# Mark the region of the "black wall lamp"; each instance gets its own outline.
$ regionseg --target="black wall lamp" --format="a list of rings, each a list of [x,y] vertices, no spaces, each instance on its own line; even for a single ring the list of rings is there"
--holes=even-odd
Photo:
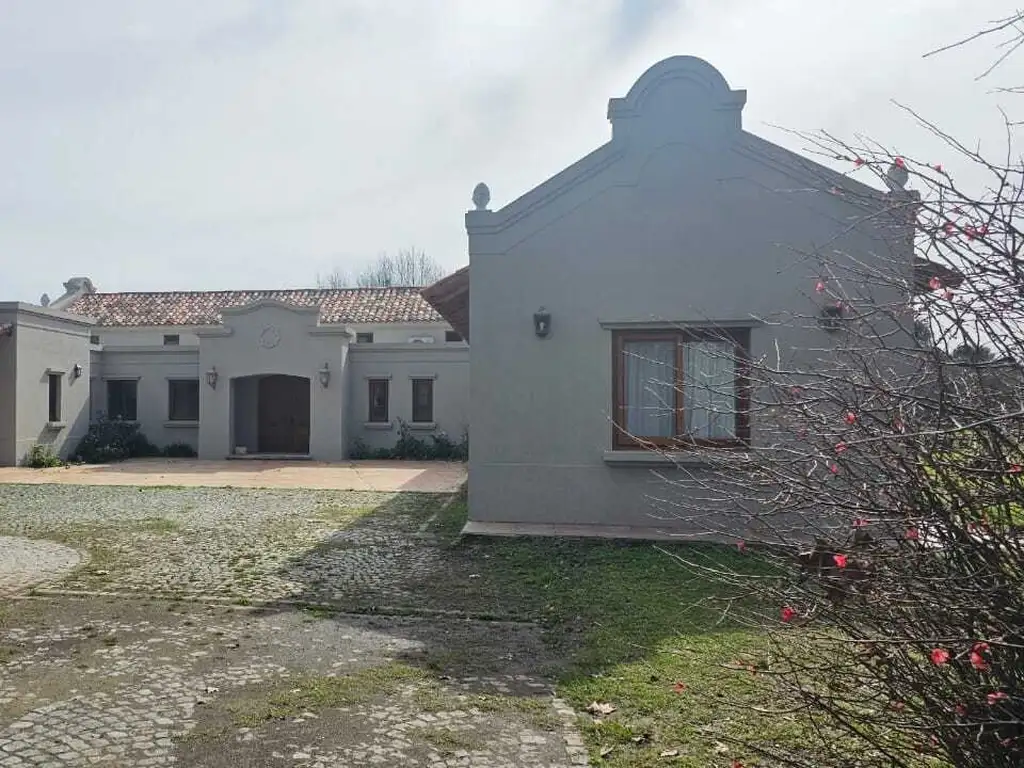
[[[550,335],[551,325],[551,314],[543,306],[533,315],[534,327],[536,336],[540,338],[545,338]]]

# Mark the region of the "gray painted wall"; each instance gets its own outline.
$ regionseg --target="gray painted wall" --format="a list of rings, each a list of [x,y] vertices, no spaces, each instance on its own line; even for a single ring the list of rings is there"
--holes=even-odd
[[[740,111],[746,94],[730,90],[722,77],[703,61],[681,57],[658,64],[640,79],[625,99],[612,99],[613,140],[499,211],[472,210],[466,215],[471,265],[472,368],[470,418],[473,433],[469,485],[471,522],[619,526],[637,529],[674,529],[679,521],[654,519],[647,495],[664,496],[669,490],[648,468],[622,462],[612,449],[612,328],[652,322],[666,326],[777,318],[792,312],[815,314],[815,270],[797,254],[821,247],[895,259],[875,232],[845,232],[854,213],[842,198],[828,193],[815,165],[740,130]],[[823,330],[762,326],[752,332],[753,355],[771,352],[776,341],[787,356],[809,346],[829,346]],[[552,314],[552,334],[544,340],[534,334],[532,315],[542,306]]]
[[[375,344],[371,345],[354,345],[349,348],[347,437],[349,450],[355,438],[361,438],[372,448],[391,448],[398,438],[399,419],[412,422],[412,379],[417,378],[434,378],[434,424],[418,425],[416,430],[424,439],[443,430],[452,439],[458,441],[468,426],[469,372],[469,348],[462,344],[439,348],[419,346]],[[368,380],[372,378],[387,378],[389,382],[389,424],[382,426],[368,423],[369,405]]]
[[[345,457],[343,416],[345,408],[344,371],[349,338],[344,329],[319,326],[318,309],[300,309],[275,302],[264,302],[244,308],[224,310],[224,326],[200,331],[199,369],[204,378],[200,392],[200,419],[202,423],[199,445],[200,458],[222,459],[232,452],[231,437],[232,407],[230,381],[241,377],[276,373],[310,377],[312,384],[310,454],[319,460],[339,460]],[[326,363],[332,373],[328,386],[324,389],[319,382],[317,372]],[[204,373],[214,368],[218,371],[217,388],[207,386]]]
[[[117,379],[137,379],[137,418],[142,432],[150,441],[162,447],[171,443],[186,443],[198,449],[199,427],[197,422],[170,422],[169,417],[169,380],[174,379],[199,379],[199,351],[195,348],[140,347],[129,349],[106,349],[99,355],[102,360],[100,371],[93,379],[92,408],[95,416],[107,411],[107,388],[109,381]],[[204,385],[200,382],[201,392]]]
[[[0,384],[0,394],[12,393],[16,405],[12,419],[7,408],[7,418],[0,419],[0,463],[9,465],[21,462],[30,449],[37,444],[49,446],[62,457],[66,456],[88,428],[89,381],[91,368],[88,341],[90,320],[69,315],[60,311],[24,304],[0,304],[0,323],[14,323],[14,336],[0,340],[0,370],[6,371]],[[61,377],[61,420],[54,425],[49,422],[49,387],[48,376],[51,372]],[[73,373],[75,365],[81,366],[81,377],[76,377]]]
[[[15,336],[0,336],[0,466],[13,466],[19,461],[15,451],[16,434],[15,430],[16,398],[16,367],[17,361]],[[15,311],[0,309],[0,326],[14,324],[17,318]]]

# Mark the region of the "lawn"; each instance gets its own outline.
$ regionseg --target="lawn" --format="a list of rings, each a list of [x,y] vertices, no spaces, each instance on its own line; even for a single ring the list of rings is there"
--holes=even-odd
[[[745,766],[768,765],[743,743],[787,745],[792,750],[807,749],[811,738],[804,722],[791,715],[770,714],[780,708],[768,680],[749,671],[748,665],[765,668],[769,657],[767,640],[723,614],[721,603],[707,598],[723,594],[723,587],[693,575],[669,555],[676,547],[661,548],[652,544],[550,539],[456,539],[465,514],[464,504],[458,503],[446,509],[436,526],[450,548],[445,562],[462,573],[448,572],[449,604],[502,606],[505,611],[542,617],[555,657],[563,660],[556,674],[559,694],[581,713],[596,702],[599,715],[581,717],[581,726],[595,764],[614,766],[729,766],[737,759]],[[769,573],[757,560],[724,547],[678,544],[678,551],[753,573]]]

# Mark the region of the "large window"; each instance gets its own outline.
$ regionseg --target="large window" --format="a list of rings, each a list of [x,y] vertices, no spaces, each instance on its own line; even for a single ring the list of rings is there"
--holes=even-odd
[[[749,332],[745,329],[731,331],[693,329],[684,331],[622,331],[614,333],[614,401],[615,417],[614,446],[622,448],[635,448],[653,445],[683,448],[689,445],[741,445],[749,440],[749,401],[747,371]]]
[[[385,423],[389,422],[389,383],[388,379],[371,379],[368,381],[369,395],[369,408],[368,421],[372,423]]]
[[[194,379],[168,380],[168,420],[173,421],[199,421],[199,379]]]
[[[108,380],[107,385],[107,418],[131,421],[137,420],[137,396],[138,380]]]
[[[48,422],[60,422],[62,413],[62,374],[56,373],[50,373],[47,375],[48,387]]]
[[[434,422],[433,409],[434,380],[430,379],[412,379],[412,423],[430,423]]]

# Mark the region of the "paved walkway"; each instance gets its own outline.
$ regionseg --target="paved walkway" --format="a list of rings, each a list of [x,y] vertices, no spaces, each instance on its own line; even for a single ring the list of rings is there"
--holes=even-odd
[[[99,485],[277,488],[302,488],[390,492],[396,491],[449,492],[456,490],[466,478],[466,465],[459,463],[398,461],[382,462],[353,462],[335,463],[303,461],[155,459],[141,459],[105,465],[81,465],[55,469],[0,468],[0,483]]]
[[[50,541],[36,540],[19,537],[0,536],[0,597],[14,594],[42,582],[54,579],[65,574],[78,565],[81,560],[81,554],[73,549]]]

